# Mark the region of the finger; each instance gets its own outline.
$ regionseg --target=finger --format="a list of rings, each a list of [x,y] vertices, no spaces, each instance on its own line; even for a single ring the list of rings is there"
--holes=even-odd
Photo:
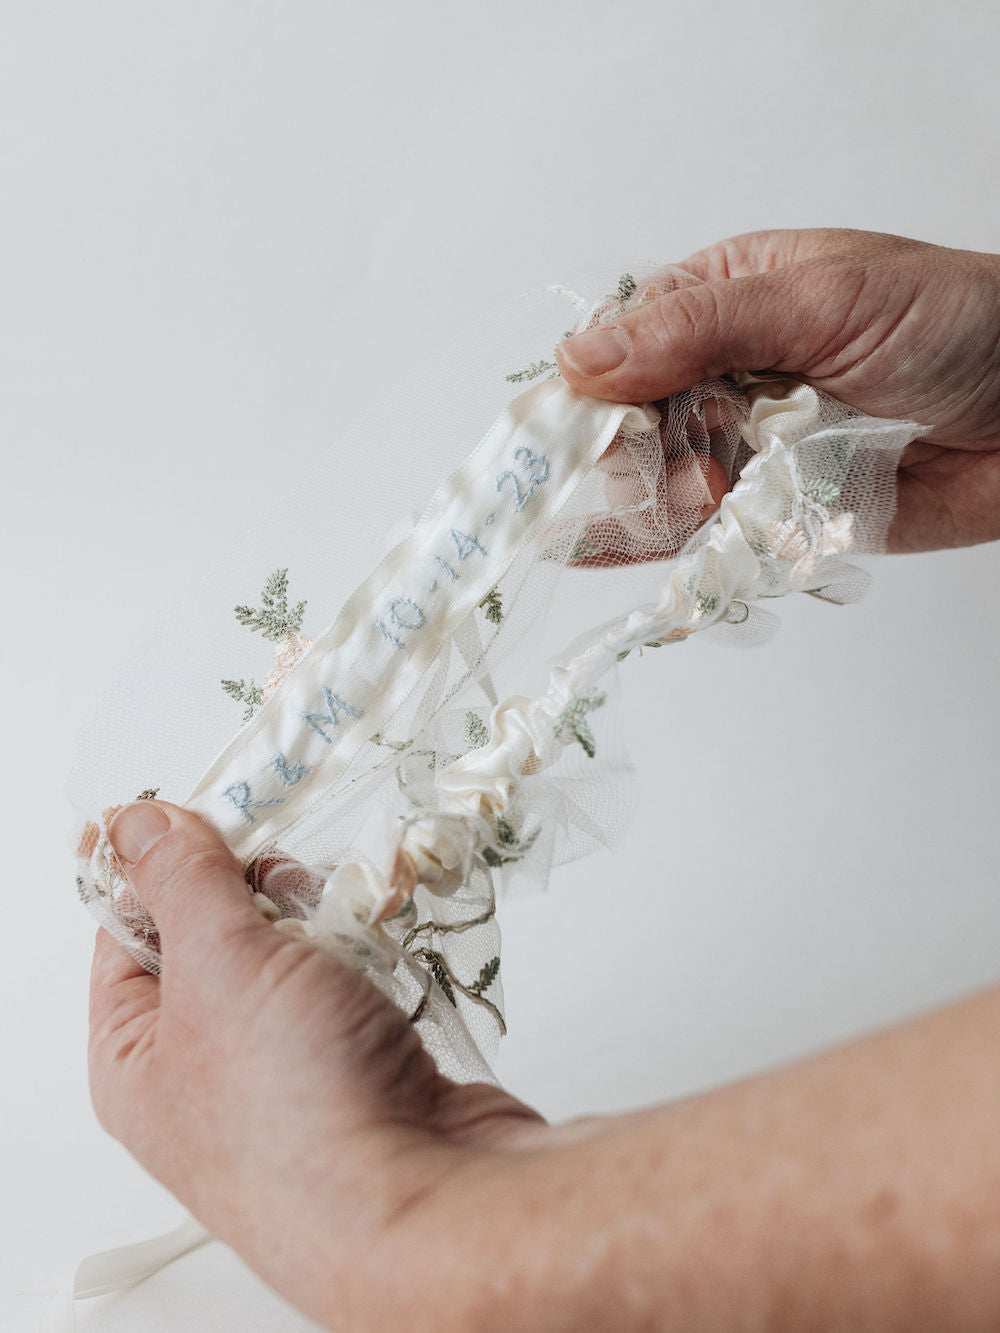
[[[148,1038],[155,1026],[160,994],[158,979],[146,972],[106,930],[102,928],[97,931],[91,974],[88,1052],[91,1094],[98,1117],[111,1132],[115,1132],[127,1073],[138,1066],[131,1058],[137,1049],[149,1050]],[[126,1098],[132,1100],[135,1095],[125,1092]]]
[[[811,321],[801,282],[788,277],[799,272],[798,266],[769,273],[703,283],[677,289],[623,316],[614,326],[591,329],[561,342],[556,352],[565,381],[581,393],[622,402],[642,402],[663,398],[706,379],[736,370],[754,371],[794,363],[808,345]]]
[[[673,408],[661,417],[659,444],[664,456],[654,478],[646,466],[639,466],[632,448],[624,439],[617,439],[599,460],[609,513],[592,521],[573,548],[567,563],[576,568],[600,568],[661,560],[673,556],[716,511],[729,488],[729,471],[716,452],[731,460],[745,406],[737,390],[726,393],[711,392],[690,403],[683,426]]]
[[[677,266],[703,281],[708,282],[766,273],[815,256],[832,252],[845,246],[854,233],[836,229],[766,229],[726,238],[687,257]]]
[[[107,929],[100,927],[97,932],[95,943],[91,974],[92,986],[103,988],[111,987],[136,979],[147,978],[155,984],[155,979],[141,964],[137,962],[123,945],[111,935]]]
[[[648,533],[634,524],[630,526],[615,516],[593,523],[588,529],[579,553],[566,561],[571,568],[600,569],[617,567],[623,564],[641,564],[667,559],[677,554],[694,531],[715,514],[729,488],[726,470],[716,459],[710,457],[701,476],[711,498],[702,504],[694,502],[682,513],[675,513],[675,532],[666,525]]]
[[[710,515],[721,505],[722,500],[729,490],[729,478],[726,470],[718,459],[710,457],[708,461],[705,480],[712,500],[704,507]]]
[[[94,1034],[122,1011],[146,1011],[158,1005],[159,989],[157,978],[148,973],[108,931],[101,927],[97,933],[91,970],[90,991],[90,1029]]]
[[[132,887],[155,922],[160,935],[165,969],[176,959],[186,961],[185,973],[194,972],[211,957],[213,968],[230,943],[238,938],[269,943],[272,933],[252,904],[250,892],[240,865],[216,831],[192,813],[163,802],[144,800],[125,807],[113,818],[107,834],[127,873]]]

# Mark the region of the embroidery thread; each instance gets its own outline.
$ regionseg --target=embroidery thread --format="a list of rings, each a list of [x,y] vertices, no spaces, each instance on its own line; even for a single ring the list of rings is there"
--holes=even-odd
[[[606,694],[596,689],[591,689],[575,696],[560,714],[555,723],[555,734],[560,739],[565,739],[567,733],[580,744],[587,756],[592,759],[596,756],[596,741],[586,717],[606,702]]]
[[[503,620],[503,609],[501,595],[495,587],[489,591],[478,605],[484,612],[487,620],[496,625],[500,625]]]
[[[488,742],[490,737],[489,728],[476,712],[468,711],[465,717],[465,736],[471,747],[475,749],[484,747]]]
[[[252,680],[247,682],[241,678],[239,681],[231,680],[222,680],[221,685],[224,692],[237,701],[245,704],[245,710],[242,719],[244,723],[249,722],[263,703],[263,690]]]
[[[274,665],[262,687],[252,680],[221,680],[221,686],[229,696],[245,705],[242,721],[247,724],[313,642],[301,632],[306,601],[301,601],[291,608],[288,604],[288,569],[278,569],[268,577],[261,594],[261,606],[257,608],[245,605],[236,606],[233,613],[240,624],[276,644]]]
[[[272,765],[285,785],[296,785],[310,770],[304,765],[300,763],[289,765],[283,754],[279,753],[272,759]]]
[[[303,600],[292,608],[288,607],[288,569],[278,569],[269,576],[262,591],[260,608],[241,605],[234,608],[234,613],[239,623],[271,641],[278,641],[292,634],[301,632],[303,615],[307,603]]]
[[[245,781],[239,781],[226,788],[223,794],[240,812],[247,822],[254,823],[256,818],[249,811],[254,808],[262,808],[278,806],[284,802],[282,798],[263,801],[256,801],[252,799],[249,783]]]
[[[332,744],[331,737],[323,730],[324,724],[336,727],[340,724],[340,713],[344,713],[354,720],[362,716],[363,710],[356,710],[346,703],[331,691],[328,686],[322,686],[322,692],[326,708],[326,713],[303,713],[300,717],[328,744]]]

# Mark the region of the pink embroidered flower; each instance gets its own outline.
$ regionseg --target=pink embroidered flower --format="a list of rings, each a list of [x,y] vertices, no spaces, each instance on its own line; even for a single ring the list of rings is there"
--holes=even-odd
[[[856,522],[853,514],[844,513],[822,522],[818,540],[811,539],[805,527],[797,519],[769,523],[766,530],[771,554],[778,559],[795,561],[791,574],[791,587],[800,589],[816,572],[821,559],[829,556],[842,554],[852,549],[856,539]]]
[[[262,696],[265,701],[273,694],[285,677],[312,645],[312,639],[302,633],[292,632],[287,635],[276,645],[274,666],[264,681],[262,688]]]

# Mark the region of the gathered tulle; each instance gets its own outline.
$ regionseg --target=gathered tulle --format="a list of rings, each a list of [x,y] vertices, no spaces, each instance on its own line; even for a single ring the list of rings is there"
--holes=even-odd
[[[777,376],[720,378],[642,408],[582,398],[560,380],[549,350],[565,332],[614,319],[691,278],[675,269],[638,282],[626,274],[611,295],[592,302],[550,290],[510,316],[497,341],[522,350],[524,367],[493,363],[495,386],[464,415],[451,399],[462,371],[451,364],[411,422],[413,436],[480,423],[455,458],[476,447],[395,545],[339,611],[302,580],[323,567],[310,548],[299,570],[274,558],[256,605],[237,606],[236,626],[265,640],[272,655],[261,685],[242,677],[215,684],[209,665],[238,650],[232,626],[193,630],[182,674],[203,666],[203,708],[230,719],[235,735],[206,751],[194,715],[186,725],[164,703],[159,726],[183,731],[169,758],[140,745],[145,766],[163,779],[163,792],[213,821],[246,867],[248,893],[276,929],[313,940],[371,978],[407,1014],[443,1071],[458,1080],[487,1079],[497,1039],[504,1027],[496,894],[518,885],[544,887],[553,865],[616,841],[628,824],[634,784],[614,710],[618,685],[649,648],[676,647],[701,632],[744,646],[763,642],[777,623],[766,602],[796,591],[841,604],[861,597],[870,577],[850,557],[885,550],[900,452],[919,431],[914,424],[866,417],[795,381]],[[130,886],[106,835],[113,812],[138,792],[127,784],[135,750],[130,714],[117,719],[113,700],[86,743],[106,751],[99,793],[92,777],[80,785],[79,892],[101,921],[152,972],[162,966],[156,927]],[[724,473],[729,489],[716,513],[705,519],[710,469]],[[194,755],[204,771],[185,800],[180,787]],[[231,585],[222,593],[232,603],[257,589]],[[490,416],[497,387],[513,400]],[[311,545],[321,554],[323,529],[315,525]],[[264,550],[246,565],[263,569]]]

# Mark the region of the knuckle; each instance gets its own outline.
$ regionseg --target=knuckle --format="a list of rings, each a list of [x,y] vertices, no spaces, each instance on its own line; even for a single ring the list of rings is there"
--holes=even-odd
[[[285,940],[262,962],[255,977],[257,1022],[270,1029],[273,1024],[284,1025],[290,1015],[301,1015],[305,1007],[324,1009],[332,1022],[339,1058],[360,1077],[370,1078],[390,1071],[394,1080],[423,1047],[419,1037],[393,1003],[370,980],[335,957],[306,942]]]
[[[652,330],[656,342],[664,348],[680,341],[702,343],[712,340],[717,333],[719,325],[719,311],[717,298],[711,286],[703,284],[696,286],[681,288],[660,298],[652,309]]]
[[[156,863],[153,874],[156,896],[177,894],[182,892],[189,896],[201,885],[240,873],[230,851],[223,845],[194,842],[170,849],[170,853]]]
[[[306,941],[287,939],[278,939],[275,931],[275,937],[267,942],[272,946],[267,957],[261,963],[257,972],[257,981],[262,995],[272,999],[296,990],[301,986],[312,986],[316,969],[326,967],[327,960],[320,954],[316,946]]]
[[[807,316],[810,307],[837,311],[839,318],[846,319],[846,313],[856,308],[869,282],[872,265],[856,255],[842,252],[816,256],[803,262],[793,280],[783,284],[781,295],[790,311],[798,310],[802,316]]]
[[[335,970],[337,981],[333,998],[336,1005],[338,1035],[344,1053],[358,1071],[370,1076],[379,1070],[392,1084],[400,1078],[402,1070],[411,1067],[411,1060],[419,1060],[423,1047],[418,1035],[398,1009],[368,978],[339,963]]]
[[[90,1061],[104,1068],[111,1068],[129,1058],[140,1044],[149,1027],[148,1014],[127,1013],[123,1015],[110,1015],[102,1021],[95,1024],[90,1034],[89,1051]]]
[[[385,997],[366,979],[359,975],[345,971],[344,982],[340,997],[341,1030],[344,1037],[359,1054],[372,1054],[375,1050],[384,1048],[393,1035],[397,1035],[397,1011],[388,1009]]]

